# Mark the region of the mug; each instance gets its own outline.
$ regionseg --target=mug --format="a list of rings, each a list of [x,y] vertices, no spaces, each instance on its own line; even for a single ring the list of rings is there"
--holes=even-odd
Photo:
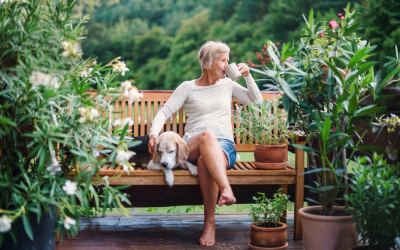
[[[233,81],[237,81],[242,75],[239,71],[236,64],[234,63],[230,63],[225,69],[225,71],[229,78]]]

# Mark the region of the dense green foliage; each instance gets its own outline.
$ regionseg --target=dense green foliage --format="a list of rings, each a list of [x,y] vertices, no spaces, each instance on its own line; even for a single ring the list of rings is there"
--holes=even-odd
[[[17,222],[22,220],[26,232],[30,239],[34,240],[33,229],[28,219],[35,213],[39,217],[51,208],[59,208],[56,228],[61,230],[61,238],[66,230],[69,236],[77,234],[80,213],[89,216],[89,202],[94,203],[97,209],[101,206],[105,209],[115,207],[126,213],[121,202],[130,202],[120,190],[125,186],[113,187],[109,185],[108,176],[92,181],[97,171],[103,164],[100,153],[115,166],[115,161],[129,171],[130,166],[126,158],[134,154],[126,149],[136,143],[131,139],[126,144],[124,138],[128,127],[118,128],[112,134],[110,124],[106,117],[101,117],[100,109],[104,110],[112,106],[123,90],[126,97],[133,99],[139,95],[129,81],[121,84],[113,79],[128,70],[118,57],[103,65],[91,60],[83,61],[81,48],[79,43],[85,30],[86,16],[77,23],[69,21],[76,0],[51,1],[33,0],[0,2],[0,194],[0,246],[4,241],[11,242],[5,235],[10,234],[15,242],[16,226]],[[97,85],[97,91],[85,91],[93,85]],[[68,178],[68,173],[75,169],[77,174]]]
[[[383,70],[383,66],[387,61],[385,57],[389,56],[393,57],[395,53],[395,45],[400,45],[400,1],[396,0],[388,0],[384,1],[380,0],[367,0],[361,9],[362,14],[360,18],[364,28],[365,38],[370,42],[378,46],[375,52],[376,56],[375,60],[379,61],[379,68]],[[385,76],[386,72],[384,72]]]
[[[376,246],[372,249],[380,249],[385,250],[394,247],[394,239],[400,234],[400,178],[399,171],[400,165],[394,166],[386,165],[386,160],[384,160],[382,155],[375,154],[372,159],[365,157],[357,160],[358,166],[354,168],[354,174],[351,178],[350,188],[352,189],[352,193],[344,197],[349,200],[352,208],[351,212],[358,231],[364,244],[368,240],[370,246]]]
[[[317,19],[329,20],[341,12],[348,2],[361,2],[357,0],[349,1],[336,1],[286,0],[274,1],[252,0],[243,1],[235,0],[201,0],[197,1],[147,0],[115,0],[111,3],[101,1],[96,4],[90,0],[80,1],[78,11],[83,14],[90,13],[89,31],[87,38],[82,44],[85,58],[92,57],[97,57],[99,62],[104,62],[121,55],[131,70],[127,73],[128,77],[135,80],[140,89],[174,89],[183,81],[200,77],[201,69],[197,59],[197,53],[202,44],[208,40],[220,40],[228,44],[231,49],[230,57],[232,62],[244,62],[248,59],[255,62],[257,58],[253,52],[259,51],[267,39],[278,42],[286,42],[300,35],[304,26],[302,14],[307,13],[313,7],[317,15]],[[240,79],[240,83],[244,84],[244,80]]]

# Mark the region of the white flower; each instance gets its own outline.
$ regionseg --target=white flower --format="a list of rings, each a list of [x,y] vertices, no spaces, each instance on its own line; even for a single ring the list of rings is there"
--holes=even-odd
[[[117,151],[116,161],[120,163],[122,163],[129,160],[134,154],[132,151],[118,150],[120,151]]]
[[[54,87],[56,89],[58,89],[59,88],[61,84],[58,80],[57,77],[52,77],[51,80],[50,85]]]
[[[84,117],[82,117],[78,119],[78,122],[81,123],[85,123],[86,122],[86,118]]]
[[[236,154],[236,158],[238,162],[240,159],[240,155],[238,154]]]
[[[36,88],[39,86],[48,86],[49,83],[51,79],[49,76],[39,71],[33,71],[30,76],[29,78],[29,82],[32,84],[32,88]]]
[[[30,76],[29,78],[29,82],[32,84],[32,88],[36,88],[39,86],[49,86],[49,85],[57,89],[58,89],[61,84],[58,80],[57,77],[52,77],[43,73],[39,71],[33,71]]]
[[[82,115],[82,117],[85,116],[86,112],[86,108],[80,107],[79,106],[78,111],[81,117]]]
[[[61,168],[58,161],[54,151],[51,154],[51,165],[48,165],[46,169],[47,169],[47,170],[50,174],[54,175],[58,172],[61,171]]]
[[[63,186],[63,190],[69,195],[75,195],[75,193],[77,189],[77,183],[73,182],[72,182],[69,180],[68,179],[65,183],[65,186]]]
[[[4,233],[7,232],[11,229],[11,225],[12,219],[7,217],[8,216],[4,215],[0,218],[0,233]]]
[[[88,77],[93,69],[92,67],[86,70],[82,70],[80,73],[81,78],[82,77],[86,77],[84,78]]]
[[[127,90],[126,89],[124,93],[125,97],[128,97],[128,101],[131,105],[135,100],[139,100],[139,98],[143,98],[143,94],[138,92],[137,88],[135,87],[130,88],[132,89]]]
[[[127,125],[127,123],[130,127],[131,126],[134,124],[133,120],[129,117],[127,118],[126,118],[122,121],[122,125],[123,127]]]
[[[72,50],[72,55],[80,57],[83,55],[81,47],[82,46],[78,43],[74,43]]]
[[[69,56],[69,52],[67,51],[65,51],[61,53],[61,56],[64,57],[68,57]]]
[[[66,217],[64,221],[64,226],[66,230],[69,230],[71,227],[71,225],[75,225],[76,223],[77,222],[73,219],[69,217]]]
[[[118,119],[114,121],[113,126],[116,127],[121,125],[122,124],[120,119]]]
[[[129,80],[127,80],[123,82],[122,81],[121,85],[124,89],[128,89],[132,87],[132,82]]]
[[[109,176],[105,176],[104,178],[103,176],[103,180],[107,183],[108,186],[109,184],[108,180]]]
[[[125,63],[123,62],[118,62],[114,65],[113,66],[113,72],[117,71],[122,73],[121,74],[123,77],[125,74],[125,72],[129,71],[129,68],[127,68]]]
[[[68,50],[68,49],[70,45],[70,43],[65,41],[63,41],[62,40],[61,45],[64,51]]]
[[[89,116],[89,119],[92,120],[95,118],[97,118],[99,115],[99,113],[97,109],[91,108]]]
[[[128,172],[129,168],[130,169],[129,165],[125,164],[122,165],[124,166],[122,166],[124,171]]]

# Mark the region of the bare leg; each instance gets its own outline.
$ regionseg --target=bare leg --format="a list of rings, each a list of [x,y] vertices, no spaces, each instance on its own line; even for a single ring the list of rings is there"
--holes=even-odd
[[[216,183],[220,190],[221,195],[218,204],[219,206],[226,205],[233,205],[236,201],[231,188],[229,184],[226,172],[226,169],[228,165],[228,162],[224,153],[221,148],[217,139],[211,132],[205,131],[194,136],[190,139],[189,144],[190,151],[189,154],[189,160],[192,162],[197,162],[201,154],[204,163],[211,177]]]
[[[203,233],[200,239],[199,238],[200,245],[207,246],[215,245],[215,210],[218,194],[218,189],[221,189],[221,196],[218,204],[221,206],[234,204],[236,201],[228,181],[226,170],[228,162],[222,150],[216,137],[211,133],[206,131],[195,136],[190,139],[189,144],[190,151],[189,154],[189,160],[192,162],[197,163],[200,186],[203,198],[204,210],[204,224]]]
[[[203,161],[202,156],[200,156],[197,163],[198,169],[198,173],[200,184],[201,191],[203,199],[204,209],[204,224],[203,233],[199,241],[200,245],[205,246],[210,246],[215,244],[215,208],[217,200],[218,194],[218,187],[216,183],[212,178]]]

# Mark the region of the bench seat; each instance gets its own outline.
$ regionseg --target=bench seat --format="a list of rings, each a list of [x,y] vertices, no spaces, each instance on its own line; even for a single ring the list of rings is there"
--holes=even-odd
[[[280,184],[296,184],[296,172],[294,167],[290,166],[283,170],[267,170],[257,169],[253,162],[242,161],[244,162],[237,162],[233,168],[227,171],[228,179],[231,185],[257,185]],[[131,171],[129,175],[119,166],[113,168],[109,166],[105,166],[97,172],[97,175],[102,176],[113,176],[120,175],[120,177],[113,179],[108,179],[110,185],[166,185],[163,171],[149,170],[143,168],[135,167],[135,170]],[[199,185],[199,181],[197,176],[192,176],[188,170],[178,169],[173,171],[174,175],[174,185]],[[77,173],[75,169],[69,173],[71,177]]]

